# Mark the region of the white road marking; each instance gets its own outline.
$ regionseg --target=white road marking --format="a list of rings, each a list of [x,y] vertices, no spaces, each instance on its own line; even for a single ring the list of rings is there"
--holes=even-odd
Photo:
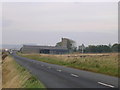
[[[97,82],[100,84],[106,86],[113,88],[114,86],[104,83],[100,82]]]
[[[58,70],[56,71],[61,72],[63,70]]]
[[[72,74],[71,75],[75,77],[80,77],[78,75]]]

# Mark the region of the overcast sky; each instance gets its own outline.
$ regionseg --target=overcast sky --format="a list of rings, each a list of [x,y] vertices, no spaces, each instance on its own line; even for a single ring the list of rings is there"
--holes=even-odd
[[[21,2],[23,3],[17,2],[19,3],[11,2],[12,3],[5,2],[4,4],[3,2],[2,13],[3,17],[2,18],[2,25],[3,23],[2,34],[3,44],[30,44],[51,45],[55,45],[56,42],[59,42],[62,37],[66,37],[76,41],[77,45],[79,45],[83,43],[86,45],[93,44],[107,44],[111,43],[112,44],[118,42],[118,7],[116,2]]]

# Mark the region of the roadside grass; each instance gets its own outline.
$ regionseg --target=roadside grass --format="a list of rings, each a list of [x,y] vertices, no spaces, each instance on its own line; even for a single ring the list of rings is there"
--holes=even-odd
[[[13,59],[11,56],[8,56],[8,58],[7,56],[2,64],[2,74],[3,78],[2,83],[2,88],[45,88],[45,87],[40,81],[36,79],[36,77],[32,75],[24,68],[18,64]]]
[[[109,75],[113,76],[120,77],[118,74],[118,62],[120,62],[118,59],[118,53],[112,53],[96,54],[76,54],[56,55],[40,54],[20,54],[19,52],[19,55],[24,57],[36,60],[45,62],[55,64],[61,65],[69,67],[77,68],[78,69],[90,71],[100,73]]]

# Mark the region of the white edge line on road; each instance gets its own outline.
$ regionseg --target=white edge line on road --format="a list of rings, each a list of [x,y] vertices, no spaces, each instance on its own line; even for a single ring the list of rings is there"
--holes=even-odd
[[[58,70],[56,71],[61,72],[63,70]]]
[[[79,77],[79,76],[75,74],[70,74],[75,77]]]
[[[104,83],[100,82],[97,82],[100,84],[106,86],[113,88],[114,86]]]

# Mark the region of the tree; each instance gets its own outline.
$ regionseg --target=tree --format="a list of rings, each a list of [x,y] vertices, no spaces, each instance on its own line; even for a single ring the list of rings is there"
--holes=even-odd
[[[97,47],[93,45],[89,45],[89,46],[85,48],[85,52],[88,52],[93,53],[97,52]]]
[[[114,44],[111,48],[113,52],[120,52],[120,44],[116,44],[118,43]]]
[[[85,48],[86,48],[83,43],[82,45],[78,47],[78,51],[83,53],[84,51],[85,53]]]
[[[105,45],[99,45],[98,44],[97,49],[99,53],[104,53],[112,51],[111,50],[109,46]]]
[[[96,45],[98,46],[93,45],[89,45],[89,46],[85,48],[85,52],[96,53],[100,53],[111,52],[111,48],[109,46],[105,45]]]

